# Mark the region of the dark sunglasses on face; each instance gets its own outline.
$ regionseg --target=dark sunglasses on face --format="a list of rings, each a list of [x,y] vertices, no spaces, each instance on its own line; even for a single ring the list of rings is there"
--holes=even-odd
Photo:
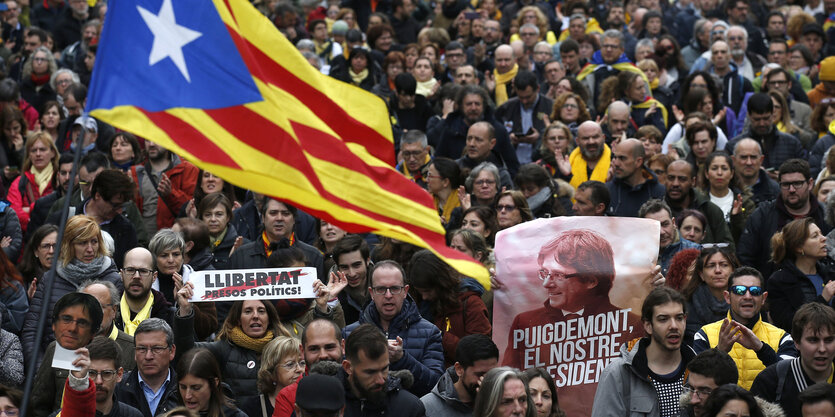
[[[733,294],[741,296],[745,295],[746,292],[750,292],[751,296],[760,296],[764,293],[764,289],[760,286],[755,286],[734,285],[730,289]]]

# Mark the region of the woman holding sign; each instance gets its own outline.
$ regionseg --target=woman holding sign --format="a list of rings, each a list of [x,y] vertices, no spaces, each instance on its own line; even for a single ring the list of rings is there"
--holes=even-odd
[[[194,297],[194,284],[187,281],[177,293],[178,310],[175,316],[174,323],[175,342],[180,352],[185,352],[196,346],[207,348],[222,365],[221,369],[224,379],[228,383],[239,402],[257,394],[257,374],[260,367],[261,357],[267,344],[278,336],[295,337],[282,325],[275,307],[270,300],[247,300],[234,302],[224,323],[217,335],[217,340],[213,342],[195,342],[194,331],[194,311],[190,300]],[[326,307],[328,301],[338,285],[345,286],[346,279],[332,274],[329,286],[318,280],[314,282],[314,291],[318,294],[316,304],[324,303]]]

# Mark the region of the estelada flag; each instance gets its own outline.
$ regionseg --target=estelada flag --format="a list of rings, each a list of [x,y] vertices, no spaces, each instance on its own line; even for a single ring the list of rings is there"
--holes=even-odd
[[[318,73],[273,24],[245,0],[123,0],[110,3],[99,46],[87,104],[91,115],[124,130],[143,136],[234,184],[293,203],[308,212],[354,233],[373,232],[430,249],[460,272],[476,278],[489,288],[488,273],[479,263],[445,245],[444,230],[429,194],[390,167],[394,157],[391,127],[384,102],[372,94]]]

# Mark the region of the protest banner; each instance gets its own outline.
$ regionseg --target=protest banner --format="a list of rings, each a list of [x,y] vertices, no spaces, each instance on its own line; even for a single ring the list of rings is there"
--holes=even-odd
[[[194,286],[194,294],[190,301],[195,302],[282,299],[315,298],[313,285],[317,278],[316,268],[310,267],[300,268],[269,268],[230,270],[209,270],[190,273],[188,279]]]
[[[502,356],[502,365],[525,369],[536,367],[543,368],[554,378],[558,391],[559,403],[569,416],[589,416],[598,380],[602,371],[611,360],[619,356],[622,345],[645,335],[640,319],[640,309],[643,299],[651,289],[651,270],[657,259],[660,231],[658,222],[646,219],[599,217],[560,217],[526,222],[497,234],[495,249],[497,278],[504,286],[494,294],[493,336]]]

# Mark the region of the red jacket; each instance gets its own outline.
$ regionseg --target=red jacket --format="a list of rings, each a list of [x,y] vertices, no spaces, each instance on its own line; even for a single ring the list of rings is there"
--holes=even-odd
[[[67,378],[63,391],[62,408],[60,412],[60,417],[86,417],[95,416],[96,412],[95,389],[95,382],[88,378],[88,388],[83,391],[76,391],[71,388],[69,384],[69,378]]]
[[[491,337],[492,329],[489,319],[486,306],[477,292],[473,291],[463,291],[458,296],[460,308],[450,312],[446,316],[435,317],[434,324],[442,331],[442,342],[445,359],[445,369],[455,364],[455,353],[460,338],[473,334],[483,334]]]
[[[8,191],[7,198],[12,208],[18,216],[22,232],[25,234],[30,217],[30,213],[33,208],[36,201],[41,197],[49,194],[53,192],[53,184],[54,176],[45,189],[43,194],[39,193],[39,189],[34,180],[34,174],[28,172],[24,172],[13,181]],[[25,181],[22,187],[20,181]],[[27,179],[23,180],[24,176]]]
[[[168,196],[163,199],[159,198],[157,206],[157,229],[168,228],[172,226],[183,205],[187,203],[193,196],[199,172],[198,168],[192,164],[175,157],[178,163],[164,172],[170,180],[172,189]],[[131,167],[129,172],[135,184],[137,184],[134,200],[140,212],[142,212],[143,204],[143,199],[141,193],[141,186],[138,176],[137,169],[141,169],[142,181],[148,181],[148,175],[145,171],[145,165],[136,165]]]

